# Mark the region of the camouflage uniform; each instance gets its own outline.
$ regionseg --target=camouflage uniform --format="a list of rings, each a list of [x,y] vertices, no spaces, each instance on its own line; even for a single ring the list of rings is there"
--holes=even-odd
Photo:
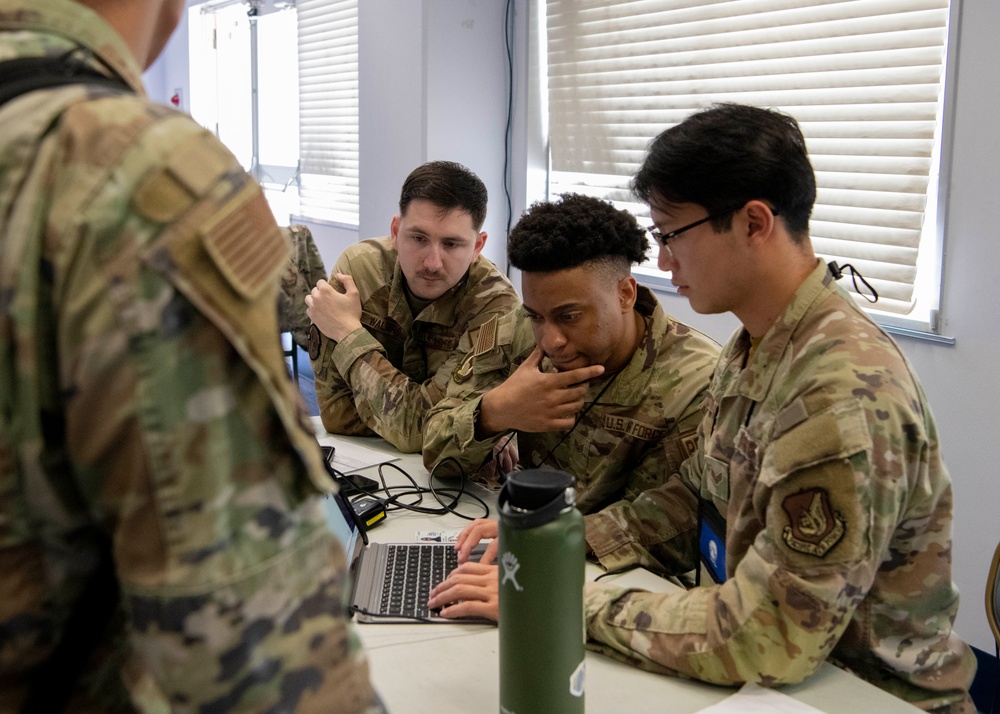
[[[293,225],[282,229],[288,239],[291,249],[291,255],[280,278],[280,289],[278,303],[278,319],[279,329],[283,332],[288,331],[297,345],[304,349],[308,349],[308,337],[311,321],[307,314],[304,300],[318,281],[327,277],[323,262],[310,230],[304,225]]]
[[[681,469],[682,477],[726,518],[726,583],[666,595],[587,586],[586,603],[589,637],[640,666],[724,684],[754,681],[767,685],[802,681],[828,657],[878,686],[925,709],[946,712],[974,712],[967,690],[976,667],[971,650],[951,633],[959,598],[951,579],[952,487],[939,452],[935,427],[922,390],[900,350],[852,301],[820,263],[751,355],[748,334],[740,330],[725,349],[712,381],[699,434],[699,450]],[[663,520],[690,519],[690,513],[666,511]],[[692,567],[691,561],[673,564],[678,571]]]
[[[637,563],[658,570],[660,561],[686,556],[674,553],[678,533],[695,530],[696,520],[668,523],[656,517],[666,506],[678,511],[695,503],[692,493],[673,477],[695,444],[701,404],[719,347],[707,337],[666,315],[654,294],[640,285],[635,309],[646,319],[646,333],[627,366],[618,374],[591,382],[586,400],[588,405],[600,398],[571,432],[517,433],[520,463],[524,468],[543,465],[561,469],[575,476],[579,510],[585,514],[588,549],[610,570]],[[535,345],[527,315],[521,310],[487,325],[469,337],[475,347],[455,374],[447,396],[427,416],[423,456],[428,470],[440,463],[434,475],[456,476],[459,465],[465,473],[475,474],[506,434],[479,441],[475,436],[475,423],[482,394],[501,383],[531,354]]]
[[[322,421],[328,432],[340,434],[378,434],[404,453],[420,451],[425,412],[442,398],[452,372],[463,356],[457,349],[464,333],[481,325],[495,315],[508,312],[518,304],[518,296],[509,281],[483,255],[478,257],[463,280],[414,316],[407,301],[404,278],[389,237],[365,240],[350,247],[339,257],[330,277],[331,285],[343,289],[333,276],[337,273],[352,275],[360,295],[363,328],[354,331],[338,343],[328,339],[313,327],[310,354]]]
[[[143,95],[139,68],[124,42],[98,15],[68,0],[0,0],[0,58],[63,54],[78,46],[94,67],[119,73],[136,92],[128,95],[82,85],[23,95],[0,108],[0,425],[0,711],[19,711],[25,700],[56,688],[70,691],[72,711],[379,711],[364,657],[345,611],[348,586],[344,553],[327,529],[317,492],[330,487],[304,411],[285,372],[276,333],[277,279],[288,251],[260,190],[221,144],[184,114],[151,104]]]

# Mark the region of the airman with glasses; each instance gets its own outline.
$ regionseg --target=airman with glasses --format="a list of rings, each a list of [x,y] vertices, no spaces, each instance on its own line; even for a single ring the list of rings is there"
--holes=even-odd
[[[665,594],[588,585],[585,597],[588,638],[601,650],[648,669],[729,685],[750,681],[770,685],[800,682],[829,660],[924,710],[952,714],[975,712],[968,690],[977,666],[970,648],[953,633],[959,597],[951,576],[952,484],[941,455],[935,424],[919,381],[901,350],[836,283],[840,271],[814,255],[808,229],[817,186],[802,132],[790,115],[749,106],[722,105],[697,113],[655,138],[633,183],[633,192],[649,206],[660,251],[658,263],[697,313],[731,312],[743,323],[722,352],[704,402],[697,449],[681,466],[679,478],[697,499],[698,531],[678,530],[675,540],[692,542],[702,557],[662,564],[665,570],[681,574],[701,563],[713,563],[697,588]],[[677,501],[663,504],[653,521],[681,526],[693,513]]]

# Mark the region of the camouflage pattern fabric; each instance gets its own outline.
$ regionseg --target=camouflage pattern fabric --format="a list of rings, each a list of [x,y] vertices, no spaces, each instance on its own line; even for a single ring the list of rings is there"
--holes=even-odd
[[[290,258],[280,278],[280,289],[278,301],[278,319],[279,329],[283,332],[290,332],[295,343],[304,350],[308,350],[310,319],[306,313],[305,298],[320,279],[326,279],[327,273],[311,232],[308,227],[301,225],[293,225],[282,229],[291,248]]]
[[[565,432],[538,433],[516,432],[521,467],[527,468],[545,465],[564,470],[576,478],[577,506],[585,515],[587,547],[608,570],[637,564],[661,571],[660,561],[690,556],[691,545],[675,536],[696,529],[696,519],[669,523],[658,517],[666,506],[676,511],[692,508],[694,495],[674,475],[695,444],[701,404],[719,349],[711,339],[666,315],[652,291],[639,285],[635,309],[646,319],[646,334],[626,367],[619,374],[597,380],[588,387],[587,405],[600,398],[567,437]],[[457,476],[460,470],[488,483],[495,467],[490,463],[478,471],[505,434],[481,441],[475,438],[475,422],[482,394],[501,383],[532,353],[535,344],[527,314],[521,310],[469,336],[471,352],[455,372],[446,397],[427,416],[423,454],[425,465],[439,477]],[[680,543],[687,551],[678,555],[672,549]]]
[[[279,273],[287,261],[287,248],[260,191],[225,148],[184,114],[150,103],[143,95],[139,68],[124,42],[97,14],[68,0],[0,0],[0,61],[19,56],[60,55],[78,46],[94,67],[117,72],[136,90],[134,96],[81,85],[23,95],[0,109],[0,419],[0,712],[19,711],[31,689],[69,688],[71,711],[272,711],[381,712],[369,681],[367,664],[346,612],[348,589],[345,555],[326,525],[318,494],[332,488],[300,400],[285,373],[277,335],[276,304]],[[113,592],[112,579],[120,586],[120,601],[95,641],[73,642],[66,622],[92,615],[78,608],[91,591]],[[45,668],[65,638],[75,650],[80,676]]]
[[[658,594],[588,586],[585,601],[588,634],[597,648],[646,668],[722,684],[752,681],[767,685],[802,681],[829,658],[883,689],[931,712],[975,712],[967,693],[976,667],[971,650],[951,632],[959,601],[951,576],[952,491],[925,396],[900,350],[835,283],[821,262],[751,355],[748,334],[740,330],[723,351],[706,400],[697,453],[682,466],[681,475],[701,497],[715,505],[726,521],[726,582],[681,593]],[[691,513],[664,510],[663,521],[685,521]],[[693,560],[671,564],[677,572],[693,567]]]
[[[333,277],[338,273],[352,275],[362,302],[362,327],[337,344],[313,329],[314,344],[309,347],[320,413],[325,429],[335,434],[377,434],[406,454],[420,451],[425,412],[443,397],[451,374],[464,355],[458,349],[461,336],[497,315],[511,311],[519,302],[514,288],[489,260],[480,255],[463,280],[414,316],[407,301],[403,275],[389,237],[362,241],[348,248],[339,258],[328,281],[341,291],[344,287]]]

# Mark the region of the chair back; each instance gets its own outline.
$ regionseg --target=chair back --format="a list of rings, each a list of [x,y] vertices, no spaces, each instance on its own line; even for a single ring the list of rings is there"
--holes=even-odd
[[[998,544],[993,556],[988,576],[985,596],[986,614],[999,652],[1000,650],[1000,613],[1000,577],[1000,544]]]
[[[998,544],[993,556],[988,575],[985,597],[985,607],[988,621],[995,640],[995,653],[1000,657],[1000,609],[1000,544]],[[989,714],[1000,714],[1000,669],[993,676],[993,700],[988,710]]]
[[[305,298],[320,279],[328,278],[322,259],[310,230],[304,225],[293,225],[283,229],[291,251],[290,258],[280,279],[280,289],[278,299],[278,321],[280,330],[290,332],[295,343],[304,350],[308,350],[308,335],[311,321],[306,312]]]

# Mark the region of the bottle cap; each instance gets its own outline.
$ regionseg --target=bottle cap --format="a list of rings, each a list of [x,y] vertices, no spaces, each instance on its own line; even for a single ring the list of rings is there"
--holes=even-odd
[[[531,469],[510,473],[499,495],[501,520],[515,527],[528,528],[543,524],[556,518],[558,514],[575,504],[574,478],[566,472],[552,469]]]

